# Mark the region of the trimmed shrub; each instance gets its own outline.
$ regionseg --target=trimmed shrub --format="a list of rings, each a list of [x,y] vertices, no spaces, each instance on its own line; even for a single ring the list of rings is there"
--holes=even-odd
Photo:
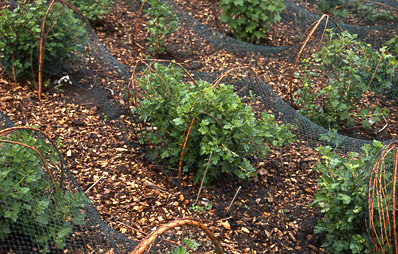
[[[218,88],[207,82],[200,80],[196,83],[186,83],[182,81],[183,76],[180,70],[176,68],[168,68],[156,63],[154,67],[155,73],[148,72],[139,80],[140,86],[145,92],[145,98],[141,103],[141,118],[151,123],[153,131],[147,132],[147,140],[156,146],[149,152],[152,159],[157,158],[164,161],[173,168],[178,166],[185,139],[189,132],[188,140],[185,147],[183,159],[184,171],[196,170],[196,180],[200,180],[204,174],[210,155],[211,156],[208,172],[205,179],[207,183],[224,174],[231,174],[243,178],[247,178],[255,174],[255,169],[249,159],[253,157],[264,158],[270,146],[277,147],[292,141],[291,125],[279,125],[271,114],[263,113],[261,121],[256,119],[252,110],[249,106],[245,106],[234,92],[231,86],[220,84]]]
[[[12,11],[5,9],[0,12],[0,60],[7,71],[13,75],[17,80],[32,80],[38,71],[38,65],[39,45],[41,33],[41,24],[48,7],[45,0],[39,0],[34,4],[20,5]],[[74,17],[73,11],[56,2],[46,21],[46,32],[50,29],[46,43],[44,62],[44,70],[49,73],[59,73],[67,68],[74,61],[79,59],[78,55],[83,53],[85,45],[88,41],[88,34],[81,21]]]

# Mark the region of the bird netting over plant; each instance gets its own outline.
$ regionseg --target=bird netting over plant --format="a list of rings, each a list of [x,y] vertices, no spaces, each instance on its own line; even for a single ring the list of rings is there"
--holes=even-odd
[[[214,205],[217,211],[216,219],[222,219],[235,226],[249,228],[251,232],[241,243],[261,242],[280,244],[273,235],[290,235],[273,230],[275,224],[264,217],[282,200],[277,191],[280,185],[298,186],[302,193],[314,194],[297,175],[314,175],[311,169],[319,158],[316,147],[329,145],[339,153],[360,152],[362,147],[376,139],[386,144],[396,137],[398,84],[396,56],[398,41],[393,39],[397,29],[397,1],[363,1],[363,6],[346,5],[342,13],[329,6],[334,22],[317,8],[314,1],[284,1],[285,8],[280,14],[280,22],[273,21],[258,45],[236,40],[234,32],[224,23],[209,19],[211,11],[217,17],[220,10],[209,3],[203,7],[209,9],[207,16],[197,16],[186,1],[157,1],[149,1],[143,5],[140,0],[115,1],[115,27],[104,31],[91,29],[99,24],[94,22],[88,23],[79,13],[65,5],[65,1],[56,1],[48,15],[45,28],[44,73],[44,90],[50,90],[66,82],[86,91],[99,103],[106,114],[117,123],[126,144],[149,157],[192,202]],[[65,168],[60,154],[43,151],[52,161],[49,174],[37,163],[37,171],[13,193],[15,200],[1,199],[0,250],[22,253],[43,250],[67,249],[69,253],[131,252],[137,244],[113,230],[101,220],[94,206],[88,201],[70,172]],[[43,36],[40,27],[49,5],[45,0],[21,9],[11,0],[7,7],[11,10],[0,18],[7,21],[0,24],[0,64],[12,77],[38,86],[39,48],[37,43]],[[195,227],[182,233],[177,226],[189,223],[172,225],[170,235],[150,246],[153,252],[189,250],[209,251],[218,249],[206,244],[207,236]],[[41,134],[30,130],[16,130],[1,139],[8,140],[14,135],[15,140],[51,150],[49,145],[36,144],[40,140],[48,144],[48,140]],[[35,154],[28,148],[17,148],[18,144],[0,143],[10,153],[2,161],[1,179],[12,180],[7,169],[13,157]],[[287,206],[277,212],[305,213],[310,203],[296,204],[294,200],[299,194],[292,194]],[[216,59],[233,57],[233,64],[213,66],[198,56],[197,51]],[[124,44],[128,51],[118,52],[105,37],[116,33],[116,43]],[[151,55],[159,57],[173,58],[174,62],[140,58]],[[6,117],[1,115],[2,130],[11,125]],[[119,13],[117,4],[127,6],[129,13]],[[360,25],[348,24],[350,17],[356,17]],[[26,46],[17,48],[10,36]],[[203,188],[199,184],[207,177],[209,185]],[[269,76],[276,73],[277,77],[270,80]],[[374,18],[361,21],[372,14]],[[387,41],[392,42],[380,50]],[[8,189],[15,184],[9,181]],[[30,197],[27,203],[23,196]],[[283,244],[291,245],[287,239]]]
[[[131,253],[166,253],[166,251],[195,251],[201,253],[223,253],[222,248],[209,230],[201,223],[193,219],[176,220],[165,225],[154,231],[140,244],[131,240],[112,229],[101,220],[96,208],[81,189],[69,169],[65,167],[65,163],[61,154],[54,144],[40,130],[30,127],[16,127],[4,114],[0,113],[0,131],[1,169],[0,173],[1,185],[0,203],[1,207],[0,218],[0,249],[2,253]]]
[[[127,248],[132,249],[137,244],[108,227],[100,218],[96,209],[82,191],[69,169],[65,167],[62,156],[53,143],[42,133],[30,127],[15,127],[5,115],[1,113],[1,142],[0,146],[1,154],[1,220],[0,249],[2,253],[62,253],[67,250],[71,253],[117,253]]]

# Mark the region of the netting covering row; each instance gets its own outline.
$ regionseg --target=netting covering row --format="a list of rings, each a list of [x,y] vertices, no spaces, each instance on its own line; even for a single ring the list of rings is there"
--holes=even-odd
[[[144,253],[222,253],[228,251],[227,244],[238,238],[240,254],[248,248],[255,253],[269,251],[276,246],[288,246],[284,253],[304,253],[312,248],[297,247],[296,237],[306,238],[298,233],[294,236],[290,233],[300,227],[304,233],[307,229],[306,218],[298,221],[295,216],[315,211],[310,205],[314,193],[305,178],[315,178],[316,174],[311,169],[321,159],[316,147],[330,146],[332,150],[344,155],[350,152],[361,152],[365,144],[371,145],[375,139],[387,146],[396,139],[398,81],[397,69],[388,74],[391,81],[386,87],[382,86],[383,74],[376,71],[366,78],[358,77],[368,88],[359,102],[363,105],[375,105],[386,111],[375,124],[369,118],[370,128],[365,129],[356,125],[333,131],[314,122],[298,111],[299,106],[289,99],[299,95],[295,91],[305,88],[299,81],[306,73],[294,74],[299,59],[308,57],[325,43],[325,38],[332,32],[331,40],[347,31],[358,36],[355,40],[366,42],[375,52],[396,34],[398,20],[376,25],[352,25],[324,18],[292,0],[284,0],[286,8],[281,14],[280,27],[285,27],[288,42],[274,45],[257,45],[237,40],[217,22],[202,21],[184,1],[162,1],[162,5],[169,6],[178,19],[175,35],[165,38],[166,58],[174,61],[153,59],[143,46],[147,42],[148,15],[142,9],[148,9],[148,4],[137,0],[115,0],[110,14],[117,22],[108,27],[100,22],[88,22],[76,8],[64,1],[44,1],[45,10],[53,4],[52,11],[48,11],[47,33],[35,33],[36,40],[47,38],[43,63],[39,62],[41,50],[35,47],[17,52],[30,52],[30,63],[19,73],[15,67],[21,65],[15,52],[8,59],[5,49],[0,54],[1,68],[13,79],[19,80],[29,76],[38,87],[41,64],[48,92],[61,83],[63,78],[68,77],[65,83],[78,91],[84,91],[118,127],[115,131],[129,149],[145,157],[192,203],[209,204],[216,209],[210,220],[224,227],[216,238],[201,221],[184,218],[157,227],[140,243],[114,230],[103,220],[96,206],[80,188],[70,165],[70,159],[64,159],[54,142],[36,128],[15,126],[6,114],[0,112],[0,182],[0,253]],[[156,117],[146,116],[144,105],[157,107],[150,103],[149,85],[156,83],[156,92],[164,88],[178,110],[185,110],[176,103],[179,95],[171,95],[172,82],[186,84],[190,93],[194,86],[204,85],[203,91],[211,90],[205,100],[228,84],[242,103],[253,110],[253,121],[264,120],[268,113],[278,125],[289,126],[292,141],[286,145],[267,146],[264,158],[250,156],[243,162],[252,164],[256,174],[244,177],[225,171],[217,175],[204,188],[195,172],[201,172],[201,176],[215,154],[193,144],[188,137],[204,131],[195,128],[195,116],[205,115],[221,126],[223,115],[211,114],[208,106],[193,117],[169,119],[168,129],[174,128],[171,123],[179,121],[183,127],[183,145],[178,152],[178,159],[211,155],[204,161],[202,171],[188,163],[184,171],[182,164],[186,161],[167,166],[162,160],[169,154],[152,153],[156,143],[148,142],[150,135],[161,128],[152,126]],[[378,8],[396,12],[397,1],[371,1]],[[57,48],[50,38],[56,34],[66,34],[62,40],[73,47]],[[235,232],[223,240],[223,231],[232,227],[248,234],[244,238]],[[181,81],[174,77],[168,80],[167,72],[157,64],[168,67],[181,76]],[[292,215],[281,228],[276,220],[285,213]],[[15,11],[21,3],[10,1],[2,7]],[[249,126],[241,126],[232,134],[244,132]],[[57,31],[54,24],[62,21],[67,23]],[[328,80],[319,78],[315,83],[320,87]],[[222,68],[222,59],[235,59]],[[183,104],[191,95],[187,92],[179,102]],[[199,95],[189,107],[202,103]],[[120,52],[115,44],[123,45],[126,51]],[[280,191],[291,191],[291,197],[284,196]],[[200,2],[209,10],[214,4]],[[311,239],[301,239],[303,245],[311,243]],[[17,38],[22,29],[12,31]],[[117,39],[108,42],[106,35]],[[307,196],[296,203],[295,198]],[[375,79],[375,74],[382,76],[380,80]],[[35,13],[37,19],[45,17]],[[377,68],[382,66],[376,58]],[[313,68],[322,68],[320,63]]]

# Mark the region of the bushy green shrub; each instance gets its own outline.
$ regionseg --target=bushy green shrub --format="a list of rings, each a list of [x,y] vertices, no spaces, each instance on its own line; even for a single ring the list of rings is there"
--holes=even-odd
[[[398,20],[398,18],[394,15],[388,10],[379,10],[375,9],[371,3],[366,3],[358,2],[358,3],[351,5],[348,6],[353,15],[354,16],[361,19],[367,23],[370,24],[374,24],[375,22],[379,22],[384,23],[390,21]]]
[[[89,21],[94,21],[102,19],[103,16],[108,13],[111,8],[112,3],[113,5],[113,0],[70,0],[67,2],[69,2],[79,9],[83,14]]]
[[[59,182],[56,182],[57,189],[53,184],[43,166],[37,153],[31,149],[20,145],[0,142],[0,239],[4,239],[11,234],[22,232],[42,247],[42,252],[48,252],[50,248],[56,247],[61,248],[65,248],[65,241],[73,232],[74,225],[82,225],[84,222],[84,215],[82,211],[83,205],[87,201],[84,194],[73,194],[69,192],[63,192],[60,188]],[[7,140],[16,141],[36,148],[42,155],[47,157],[54,163],[57,161],[58,157],[53,147],[38,139],[33,136],[31,131],[16,131]]]
[[[44,0],[39,0],[34,4],[20,5],[12,11],[5,9],[0,12],[0,60],[5,68],[9,73],[13,73],[17,79],[32,79],[32,72],[37,76],[38,66],[39,45],[41,33],[41,24],[47,10],[48,6]],[[84,52],[84,47],[88,40],[88,34],[81,21],[75,18],[72,10],[68,9],[59,3],[55,3],[47,19],[45,29],[47,30],[51,29],[48,35],[45,48],[44,71],[52,73],[58,73],[65,69],[71,62],[79,59],[78,54]]]
[[[360,19],[370,24],[377,22],[381,22],[392,21],[398,18],[392,15],[390,11],[386,10],[378,10],[374,8],[372,3],[361,2],[357,2],[351,1],[352,3],[348,4],[349,2],[345,0],[320,0],[318,3],[318,8],[324,13],[330,13],[336,17],[347,18],[347,16],[355,17]],[[340,6],[344,7],[336,8]]]
[[[302,75],[303,87],[296,91],[296,104],[301,106],[299,112],[306,116],[316,123],[327,128],[337,128],[340,126],[354,126],[358,119],[362,119],[362,127],[369,128],[371,123],[379,121],[386,112],[377,106],[373,108],[367,108],[360,104],[361,99],[366,91],[370,90],[377,93],[389,90],[397,78],[395,70],[397,66],[392,60],[392,56],[387,54],[385,47],[381,48],[379,52],[374,51],[370,46],[356,40],[356,36],[345,32],[336,35],[329,30],[327,45],[309,59],[302,60]],[[311,83],[315,77],[321,77],[321,83],[326,77],[326,85],[321,84],[317,87]],[[370,80],[372,82],[369,87]]]
[[[177,167],[179,162],[183,144],[189,128],[190,132],[183,159],[184,171],[197,170],[197,180],[201,179],[205,171],[210,154],[212,154],[208,172],[206,176],[206,183],[224,174],[234,174],[241,178],[246,178],[255,174],[255,170],[250,161],[250,157],[255,156],[263,158],[269,148],[265,143],[276,148],[293,140],[290,125],[280,125],[273,119],[274,115],[263,113],[262,120],[256,120],[250,107],[244,105],[234,92],[231,86],[221,84],[218,89],[207,82],[200,80],[195,84],[182,82],[182,72],[176,68],[168,68],[156,63],[154,67],[156,73],[147,72],[139,81],[141,87],[145,92],[145,98],[141,103],[142,114],[141,118],[149,122],[156,131],[148,133],[148,140],[157,146],[150,152],[151,157],[165,160],[171,167]]]
[[[182,240],[182,246],[179,246],[173,249],[169,254],[189,254],[196,251],[200,246],[200,244],[190,239],[186,238]]]
[[[147,39],[149,46],[149,51],[154,54],[158,55],[165,52],[164,42],[163,40],[165,36],[175,32],[178,26],[178,19],[176,15],[172,11],[170,7],[164,4],[159,0],[149,0],[150,7],[144,10],[149,16],[148,26],[147,28],[150,35]]]
[[[230,28],[239,40],[245,41],[258,44],[262,38],[266,38],[265,33],[269,31],[271,21],[272,22],[279,22],[281,18],[280,14],[285,8],[283,0],[220,0],[220,7],[222,11],[220,18],[220,22],[228,23]]]
[[[346,0],[319,0],[318,2],[318,6],[320,10],[324,13],[328,13],[332,11],[333,9],[334,11],[332,12],[334,16],[343,17],[345,18],[347,16],[347,12],[346,8],[339,8],[335,10],[334,9],[337,7],[342,5],[346,3]]]
[[[314,202],[311,204],[319,207],[324,216],[317,224],[314,231],[316,233],[326,233],[326,238],[322,246],[326,248],[329,253],[370,253],[372,244],[369,237],[368,227],[369,223],[368,195],[369,191],[369,170],[375,162],[378,153],[384,147],[379,141],[374,141],[373,145],[367,144],[363,146],[362,153],[351,153],[346,156],[339,155],[330,147],[320,147],[316,150],[321,153],[321,160],[314,169],[322,173],[321,177],[317,180],[320,190],[316,192]],[[387,183],[391,183],[393,179],[392,168],[392,161],[395,158],[389,157],[388,161],[384,165],[391,174],[386,174],[383,180]],[[377,228],[380,227],[380,212],[377,205],[373,213],[375,217],[374,221]],[[391,197],[393,194],[391,185],[389,188],[383,189],[386,198]],[[374,199],[383,204],[385,202],[379,200],[384,198],[380,196]],[[380,208],[385,210],[385,206]]]
[[[396,63],[398,56],[398,35],[394,35],[394,37],[393,38],[386,42],[386,46],[387,46],[389,51],[394,55],[394,60]]]

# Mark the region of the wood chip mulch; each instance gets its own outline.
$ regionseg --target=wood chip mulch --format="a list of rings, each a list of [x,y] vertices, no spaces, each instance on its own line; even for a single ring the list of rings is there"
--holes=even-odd
[[[97,207],[102,219],[111,227],[133,240],[140,241],[152,230],[160,225],[177,218],[197,218],[202,220],[213,232],[228,253],[325,253],[321,246],[324,235],[314,235],[313,230],[317,220],[321,218],[321,213],[310,205],[313,200],[318,174],[311,170],[319,158],[314,150],[298,144],[274,152],[270,156],[271,160],[258,162],[259,177],[250,185],[243,185],[237,198],[231,207],[232,211],[217,211],[215,207],[202,211],[191,209],[194,200],[188,200],[178,188],[153,164],[124,142],[123,135],[114,120],[109,117],[98,101],[94,99],[88,92],[73,85],[64,84],[60,90],[50,89],[43,94],[43,99],[39,101],[34,86],[30,84],[13,82],[10,76],[0,66],[0,109],[17,125],[26,125],[35,126],[46,133],[54,140],[59,138],[62,144],[61,150],[70,169],[82,188]],[[284,58],[263,58],[253,53],[245,56],[238,56],[223,50],[219,50],[191,32],[189,37],[181,26],[174,35],[166,39],[167,51],[164,58],[173,59],[187,67],[210,73],[250,64],[257,67],[257,71],[282,98],[287,98],[287,87],[292,67],[292,62]],[[150,55],[146,49],[146,18],[144,14],[135,30],[134,24],[137,19],[137,12],[121,1],[116,1],[114,7],[104,20],[93,25],[97,34],[101,41],[119,62],[131,66],[139,59]],[[211,2],[203,1],[205,7],[201,11],[201,15],[191,10],[200,21],[216,24]],[[217,189],[210,187],[203,190],[203,197],[212,198]],[[129,128],[132,124],[127,115],[122,115],[121,119]],[[283,43],[292,44],[293,37],[280,37]],[[226,198],[236,193],[237,189],[227,189]],[[195,198],[199,186],[195,186],[189,194]],[[189,1],[176,1],[189,5]],[[178,43],[178,48],[171,46]],[[284,30],[278,30],[280,35]],[[134,38],[130,37],[134,31]],[[188,41],[192,41],[192,48]]]

